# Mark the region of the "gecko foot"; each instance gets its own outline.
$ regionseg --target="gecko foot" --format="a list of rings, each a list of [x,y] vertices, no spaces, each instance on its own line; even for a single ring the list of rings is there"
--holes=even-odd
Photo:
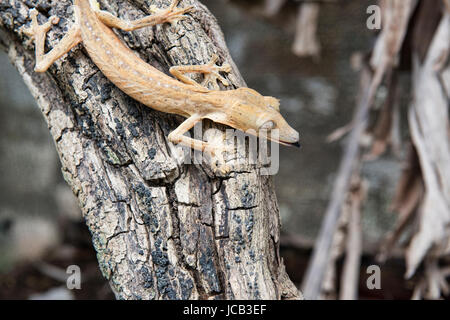
[[[215,174],[220,176],[227,175],[231,171],[231,167],[227,164],[225,160],[224,153],[231,153],[232,149],[229,147],[224,145],[220,146],[210,146],[206,147],[204,151],[209,155],[209,158],[206,162],[210,163],[210,167]]]
[[[212,164],[211,168],[216,176],[223,176],[229,174],[231,171],[231,167],[225,163],[218,161]]]
[[[202,86],[207,87],[211,83],[215,90],[220,90],[219,85],[218,87],[217,80],[218,80],[225,86],[229,86],[230,84],[227,79],[224,78],[219,72],[231,73],[231,67],[227,62],[221,66],[215,65],[219,58],[215,53],[208,64],[204,65],[204,79],[202,82]]]
[[[208,144],[204,151],[209,154],[209,160],[210,166],[214,173],[221,176],[227,175],[231,171],[231,167],[226,163],[225,157],[223,153],[230,154],[235,151],[231,146],[221,145],[210,145]]]
[[[59,22],[59,18],[56,16],[51,16],[45,24],[39,25],[37,18],[38,14],[38,12],[36,9],[32,9],[29,14],[32,20],[31,23],[30,27],[24,29],[24,33],[33,39],[37,39],[39,37],[44,37],[44,39],[46,34],[51,28],[51,27]]]
[[[164,23],[167,22],[172,24],[173,25],[177,23],[177,22],[186,18],[185,13],[193,11],[191,10],[195,7],[191,6],[184,8],[177,9],[177,6],[180,1],[181,0],[173,0],[169,7],[165,9],[161,9],[154,7],[156,6],[151,6],[150,9],[152,12],[160,17],[160,23]]]
[[[227,73],[231,72],[231,66],[227,63],[225,63],[221,66],[215,65],[219,58],[215,53],[207,64],[199,65],[192,65],[174,66],[169,70],[176,78],[185,83],[196,86],[200,88],[207,89],[210,84],[213,86],[214,90],[220,90],[217,80],[219,80],[224,86],[228,86],[231,84],[218,72],[223,72]],[[201,83],[198,83],[192,79],[183,75],[186,73],[201,73],[205,76]]]

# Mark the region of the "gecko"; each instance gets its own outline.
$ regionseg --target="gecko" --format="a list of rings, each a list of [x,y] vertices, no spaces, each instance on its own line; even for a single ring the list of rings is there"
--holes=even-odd
[[[218,152],[228,151],[226,147],[191,138],[184,134],[205,118],[245,132],[250,130],[260,136],[260,132],[269,132],[278,128],[277,138],[273,138],[266,134],[268,138],[281,144],[299,147],[299,133],[289,126],[280,113],[278,99],[268,96],[264,96],[252,89],[244,87],[230,90],[219,90],[218,80],[225,86],[230,84],[219,72],[232,72],[229,64],[217,65],[218,56],[214,54],[209,63],[204,65],[172,66],[169,71],[174,78],[160,71],[140,58],[117,37],[112,28],[130,31],[165,23],[173,24],[188,17],[187,13],[192,12],[193,6],[178,8],[179,0],[172,0],[171,4],[165,9],[152,8],[152,14],[132,21],[125,21],[100,8],[97,0],[74,0],[75,22],[64,36],[49,52],[45,53],[45,41],[47,32],[60,21],[57,16],[52,16],[43,24],[39,24],[37,19],[38,13],[35,8],[30,11],[31,25],[23,32],[35,41],[36,72],[45,72],[53,63],[80,43],[84,46],[90,58],[105,76],[121,90],[134,99],[147,106],[162,112],[180,115],[187,119],[168,135],[168,140],[175,145],[179,144],[196,150],[208,152],[213,155]],[[187,73],[201,73],[205,76],[202,84],[184,75]],[[213,83],[213,91],[205,87],[208,81]]]

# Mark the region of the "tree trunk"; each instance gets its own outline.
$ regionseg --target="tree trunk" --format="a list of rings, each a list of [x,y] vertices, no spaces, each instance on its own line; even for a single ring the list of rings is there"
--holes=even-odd
[[[260,175],[257,166],[236,169],[226,175],[215,174],[208,164],[194,165],[179,165],[168,146],[167,135],[183,120],[179,117],[155,111],[134,101],[109,82],[88,57],[81,44],[59,60],[45,74],[34,73],[34,45],[23,33],[21,27],[29,23],[30,1],[5,0],[0,5],[0,40],[38,104],[47,122],[61,160],[63,176],[77,197],[87,225],[90,229],[100,268],[118,298],[125,299],[295,299],[301,296],[286,274],[279,252],[280,223],[278,206],[271,177]],[[215,52],[234,67],[228,79],[237,87],[244,83],[228,52],[221,32],[215,19],[204,6],[195,0],[184,0],[180,6],[194,5],[196,10],[190,17],[174,26],[167,25],[144,29],[129,33],[118,31],[119,36],[146,61],[166,73],[171,65],[199,64],[206,63]],[[47,44],[50,49],[59,41],[73,21],[72,1],[53,2],[39,0],[31,2],[39,11],[42,24],[44,16],[56,15],[64,19],[48,33]],[[167,6],[169,1],[128,1],[106,0],[101,2],[102,8],[124,19],[130,20],[150,14],[149,2],[161,8]],[[211,128],[224,129],[209,122]]]

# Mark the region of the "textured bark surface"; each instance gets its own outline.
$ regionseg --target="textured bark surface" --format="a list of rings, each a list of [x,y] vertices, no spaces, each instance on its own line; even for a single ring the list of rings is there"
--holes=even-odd
[[[91,232],[101,271],[109,281],[117,297],[121,299],[297,299],[301,296],[285,272],[283,262],[278,253],[280,225],[278,206],[271,178],[259,175],[257,166],[232,166],[238,160],[230,160],[233,171],[226,175],[217,175],[207,162],[200,165],[185,165],[178,163],[168,147],[167,136],[180,122],[182,118],[158,112],[137,103],[111,84],[95,66],[80,45],[59,60],[44,74],[34,73],[34,46],[22,32],[21,27],[29,23],[28,10],[34,6],[39,10],[41,22],[52,14],[64,18],[49,32],[47,44],[50,49],[64,34],[73,21],[72,1],[23,1],[7,0],[0,3],[0,40],[39,105],[54,139],[61,160],[63,176],[77,197],[86,222]],[[196,11],[187,19],[174,26],[167,25],[130,32],[117,31],[120,37],[146,61],[166,73],[171,65],[205,64],[214,52],[233,66],[233,73],[228,77],[235,87],[245,85],[229,55],[221,32],[215,19],[203,5],[194,0],[184,0],[180,6],[195,5]],[[149,6],[166,7],[169,1],[110,1],[100,1],[102,8],[124,19],[133,19],[149,14]],[[219,137],[221,127],[207,124],[217,129]]]

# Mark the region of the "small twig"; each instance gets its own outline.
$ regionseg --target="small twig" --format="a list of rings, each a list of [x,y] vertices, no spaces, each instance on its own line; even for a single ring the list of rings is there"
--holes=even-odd
[[[67,280],[68,275],[65,271],[64,269],[55,266],[42,261],[40,262],[35,263],[35,268],[44,275],[57,281],[65,283]]]
[[[361,257],[362,253],[362,241],[361,218],[361,209],[365,194],[364,186],[359,177],[358,178],[357,185],[354,191],[350,193],[350,212],[348,225],[346,255],[341,281],[340,300],[356,300],[358,297],[358,289]],[[358,171],[354,173],[358,176]]]

